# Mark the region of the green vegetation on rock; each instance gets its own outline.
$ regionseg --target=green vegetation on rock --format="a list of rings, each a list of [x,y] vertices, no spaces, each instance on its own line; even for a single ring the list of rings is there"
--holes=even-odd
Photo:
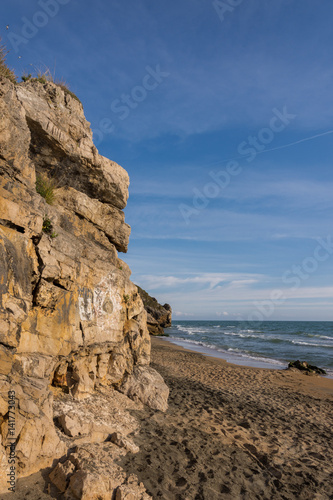
[[[17,81],[15,73],[7,66],[6,61],[6,54],[7,56],[8,52],[6,49],[5,45],[1,44],[1,36],[0,38],[0,76],[4,77],[8,79],[13,83],[17,83]]]
[[[54,201],[54,196],[55,184],[53,180],[48,178],[45,174],[37,174],[36,179],[36,189],[37,193],[41,195],[49,205],[52,205]]]
[[[38,82],[44,85],[48,82],[53,83],[63,90],[65,94],[69,95],[78,102],[82,105],[80,99],[69,89],[69,85],[63,80],[59,80],[54,77],[48,68],[44,71],[37,71],[37,76],[33,77],[31,73],[26,74],[21,77],[23,82]]]
[[[52,219],[49,219],[48,215],[45,215],[43,222],[42,231],[47,234],[52,238],[55,238],[59,235],[53,231],[53,224],[51,220]]]

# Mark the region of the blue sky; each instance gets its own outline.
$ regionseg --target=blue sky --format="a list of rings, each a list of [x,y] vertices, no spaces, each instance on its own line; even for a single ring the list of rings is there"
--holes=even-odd
[[[333,131],[333,33],[332,29],[333,5],[330,0],[275,0],[271,2],[260,0],[183,0],[164,2],[157,0],[6,0],[2,6],[1,35],[9,50],[8,61],[18,75],[47,67],[59,78],[67,81],[83,102],[86,116],[91,123],[98,151],[124,167],[131,174],[130,197],[125,213],[132,230],[128,254],[122,256],[132,269],[132,279],[161,301],[172,304],[175,319],[333,320],[333,219],[333,174],[332,169]]]

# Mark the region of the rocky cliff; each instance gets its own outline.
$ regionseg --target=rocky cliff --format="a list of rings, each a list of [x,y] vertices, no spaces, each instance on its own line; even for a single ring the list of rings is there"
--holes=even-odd
[[[144,290],[137,285],[138,291],[140,295],[147,313],[147,322],[148,330],[151,335],[164,335],[164,328],[167,328],[171,326],[172,314],[172,310],[169,304],[160,305],[156,298],[152,297]]]
[[[150,343],[144,307],[136,286],[130,280],[130,269],[118,257],[117,250],[126,253],[130,231],[122,211],[127,202],[129,181],[127,172],[115,163],[101,156],[93,144],[91,130],[79,101],[53,83],[32,81],[15,85],[5,78],[0,78],[0,456],[1,470],[0,491],[7,491],[10,484],[3,471],[14,472],[16,476],[25,476],[51,464],[55,458],[64,457],[51,477],[68,498],[98,498],[88,493],[97,488],[99,498],[125,498],[128,491],[135,491],[133,498],[147,498],[144,487],[112,465],[110,456],[135,451],[135,445],[126,439],[126,435],[138,426],[125,411],[145,402],[155,409],[166,410],[168,390],[160,376],[150,366]],[[36,192],[36,180],[47,184],[53,200]],[[104,468],[97,465],[99,454],[104,457]],[[15,471],[8,466],[13,456]],[[116,471],[112,480],[110,470]]]

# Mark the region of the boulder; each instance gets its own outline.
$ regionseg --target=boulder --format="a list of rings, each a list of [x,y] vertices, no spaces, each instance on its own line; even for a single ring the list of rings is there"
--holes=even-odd
[[[129,399],[112,387],[103,387],[102,390],[95,391],[94,394],[83,400],[75,400],[69,395],[62,394],[54,400],[53,409],[53,415],[57,428],[62,439],[66,444],[68,448],[72,448],[76,445],[80,444],[97,443],[115,440],[120,447],[120,439],[130,440],[127,435],[138,432],[139,428],[137,420],[128,411],[135,409],[140,409],[142,405]]]
[[[64,499],[97,500],[109,500],[113,498],[140,500],[149,500],[151,497],[147,494],[143,484],[139,482],[137,477],[133,475],[127,476],[121,467],[115,462],[127,453],[121,448],[110,442],[106,443],[79,446],[72,452],[64,463],[58,463],[49,476],[50,479],[64,495]]]
[[[55,468],[50,474],[49,477],[51,481],[58,489],[61,493],[65,492],[68,486],[70,477],[72,476],[75,470],[75,466],[72,462],[68,460],[63,464],[59,462]]]
[[[326,374],[325,370],[321,369],[316,366],[308,364],[306,361],[300,362],[302,361],[297,360],[289,363],[288,368],[289,369],[299,370],[308,375],[324,375]]]
[[[123,436],[116,432],[117,433],[113,433],[110,437],[110,441],[120,447],[124,448],[128,451],[132,453],[138,453],[139,451],[139,447],[129,439]]]
[[[126,376],[119,388],[119,390],[135,401],[140,401],[145,404],[146,404],[151,408],[165,412],[168,408],[168,403],[169,389],[160,374],[152,368],[148,366],[135,366],[133,370],[132,374]]]

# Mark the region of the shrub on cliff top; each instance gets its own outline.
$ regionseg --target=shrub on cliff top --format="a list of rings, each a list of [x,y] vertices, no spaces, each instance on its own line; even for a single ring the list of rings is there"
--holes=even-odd
[[[16,77],[14,72],[8,67],[5,61],[6,61],[6,55],[9,53],[6,49],[5,45],[1,44],[1,36],[0,38],[0,76],[7,78],[13,83],[17,83]]]

